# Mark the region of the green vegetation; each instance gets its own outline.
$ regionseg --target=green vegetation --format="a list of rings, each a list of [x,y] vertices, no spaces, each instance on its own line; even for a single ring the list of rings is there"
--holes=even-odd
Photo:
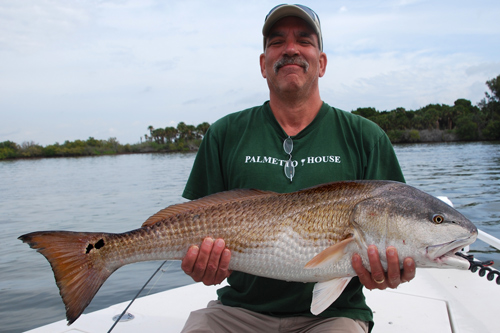
[[[380,112],[371,107],[359,108],[351,112],[367,118],[378,124],[387,133],[392,143],[435,141],[447,141],[500,140],[500,74],[497,77],[485,82],[491,93],[485,92],[485,98],[479,102],[477,106],[473,106],[469,100],[461,99],[456,100],[453,106],[441,104],[431,104],[414,111],[400,108],[390,111],[384,111]],[[148,127],[149,132],[140,143],[122,145],[114,137],[107,140],[98,140],[90,137],[86,140],[66,141],[62,144],[57,143],[44,147],[33,142],[24,142],[20,145],[10,141],[0,142],[0,160],[19,158],[107,155],[111,154],[161,152],[177,152],[197,150],[202,139],[211,124],[205,122],[197,126],[190,125],[180,122],[176,127],[156,128],[152,126]]]
[[[180,122],[176,128],[172,127],[154,129],[153,126],[149,126],[150,135],[144,135],[146,141],[135,144],[127,144],[123,145],[118,142],[116,138],[110,138],[107,140],[98,140],[92,137],[85,140],[66,141],[62,144],[57,143],[44,147],[33,142],[24,142],[20,145],[10,141],[0,142],[0,160],[8,159],[21,158],[60,157],[108,155],[133,153],[168,152],[181,152],[195,150],[199,147],[202,139],[210,125],[205,122],[196,127]]]
[[[375,122],[386,132],[393,143],[406,142],[416,142],[427,141],[421,137],[428,132],[440,132],[444,136],[457,140],[465,141],[484,140],[500,140],[500,75],[495,78],[485,82],[492,94],[485,92],[485,98],[474,107],[469,100],[463,99],[456,100],[453,106],[441,104],[431,104],[414,111],[398,108],[394,110],[380,112],[373,108],[359,108],[351,113],[365,117]],[[430,141],[436,141],[435,135]]]

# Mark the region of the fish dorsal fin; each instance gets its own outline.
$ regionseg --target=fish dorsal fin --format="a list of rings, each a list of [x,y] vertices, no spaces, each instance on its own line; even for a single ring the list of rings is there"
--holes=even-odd
[[[348,284],[352,277],[344,277],[342,278],[336,278],[328,281],[320,282],[316,283],[313,290],[313,297],[310,309],[311,313],[315,315],[318,315],[328,308],[341,294]]]
[[[201,208],[208,207],[222,203],[226,203],[245,200],[256,197],[260,197],[270,195],[276,195],[277,193],[269,191],[265,191],[253,189],[237,189],[229,191],[221,192],[210,195],[191,201],[173,205],[161,210],[147,219],[142,225],[142,227],[149,226],[166,219],[169,217],[192,210]]]
[[[314,257],[306,264],[304,268],[308,269],[319,268],[334,264],[338,262],[345,254],[345,247],[355,239],[351,236],[327,248],[318,254]]]

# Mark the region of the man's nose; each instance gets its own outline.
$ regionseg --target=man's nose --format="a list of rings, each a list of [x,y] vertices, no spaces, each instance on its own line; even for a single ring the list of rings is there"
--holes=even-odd
[[[289,56],[295,56],[299,54],[296,41],[292,40],[287,40],[285,45],[284,54],[288,55]]]

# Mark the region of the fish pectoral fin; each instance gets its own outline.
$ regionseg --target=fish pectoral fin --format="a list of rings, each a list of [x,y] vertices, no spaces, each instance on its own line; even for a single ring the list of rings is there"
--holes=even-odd
[[[345,277],[341,278],[338,278],[327,281],[321,282],[316,283],[313,290],[313,296],[310,310],[313,315],[318,315],[328,308],[341,294],[348,284],[352,277]]]
[[[332,265],[338,262],[345,254],[345,247],[355,239],[352,236],[348,238],[327,248],[318,254],[309,261],[309,262],[303,267],[307,269],[320,268],[328,265]]]

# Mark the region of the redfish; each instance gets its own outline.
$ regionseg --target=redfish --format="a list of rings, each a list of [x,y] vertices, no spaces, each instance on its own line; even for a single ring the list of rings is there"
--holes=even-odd
[[[342,292],[355,273],[351,265],[351,258],[354,253],[360,254],[367,269],[370,271],[366,248],[373,243],[381,250],[389,246],[396,246],[401,262],[406,257],[412,257],[418,267],[433,267],[467,269],[470,263],[454,253],[475,241],[478,230],[468,219],[453,208],[434,197],[406,184],[390,181],[347,181],[330,183],[291,193],[281,194],[267,191],[240,189],[219,193],[189,202],[169,206],[147,219],[141,228],[122,233],[43,231],[22,235],[18,238],[46,257],[52,267],[57,285],[66,308],[68,326],[79,317],[107,278],[118,268],[134,262],[154,260],[182,260],[191,244],[200,245],[204,237],[223,238],[231,254],[230,269],[270,278],[301,282],[315,282],[311,312],[316,315],[325,310]],[[385,251],[380,251],[381,262],[386,267]]]

